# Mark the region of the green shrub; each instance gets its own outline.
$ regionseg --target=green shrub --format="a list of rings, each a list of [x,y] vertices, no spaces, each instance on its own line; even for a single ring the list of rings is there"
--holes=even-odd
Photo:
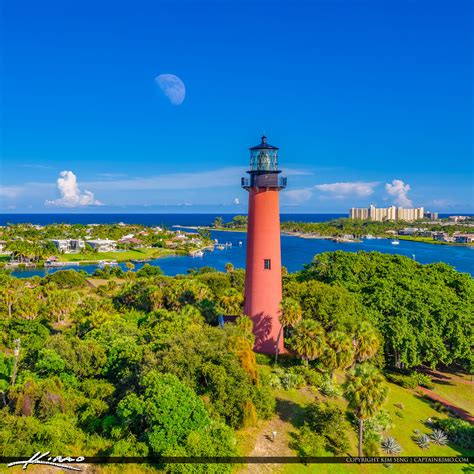
[[[60,270],[51,274],[46,277],[46,281],[55,283],[58,287],[62,289],[71,288],[80,288],[84,286],[86,281],[87,273],[82,271],[70,270]]]
[[[413,381],[418,387],[418,385],[429,389],[434,389],[434,386],[432,382],[430,377],[428,375],[418,372],[413,372],[410,376],[410,377]]]
[[[379,410],[374,417],[370,418],[365,421],[364,426],[365,431],[373,431],[377,433],[381,433],[383,431],[390,429],[393,425],[392,419],[389,412],[385,410]]]
[[[326,396],[334,398],[338,397],[342,395],[342,390],[340,386],[339,386],[334,382],[333,382],[329,376],[326,376],[320,384],[318,388],[321,393]]]
[[[285,390],[287,390],[295,388],[299,388],[305,385],[305,381],[302,375],[295,373],[291,371],[287,371],[280,379],[282,385]]]
[[[363,446],[363,452],[365,456],[370,457],[375,457],[380,456],[380,441],[372,438],[371,438],[366,441],[364,441]]]
[[[417,387],[418,386],[418,382],[410,376],[408,376],[400,374],[388,373],[386,377],[388,381],[394,383],[407,389],[413,389]]]
[[[256,361],[258,365],[265,365],[270,366],[272,363],[274,359],[273,356],[269,356],[271,355],[257,353],[256,356]]]
[[[301,375],[304,379],[307,385],[315,387],[319,387],[324,380],[325,376],[319,372],[308,366],[296,366],[292,368],[293,372]]]
[[[306,457],[318,457],[327,455],[325,449],[326,441],[325,437],[312,431],[310,427],[306,424],[300,428],[298,432],[294,437],[294,441],[290,445],[290,447],[296,450],[299,456]]]
[[[267,419],[271,418],[275,411],[276,405],[276,401],[269,387],[261,385],[255,389],[255,395],[253,398],[253,402],[255,406],[258,416],[263,419]]]
[[[436,428],[445,432],[450,440],[461,448],[470,449],[474,449],[474,427],[467,422],[458,418],[450,417],[449,418],[435,421]]]
[[[282,388],[286,390],[297,388],[301,387],[305,385],[305,379],[301,374],[297,373],[291,369],[287,370],[279,367],[273,370],[269,378],[269,385],[274,388]]]
[[[339,455],[347,451],[349,444],[347,433],[350,429],[343,410],[337,406],[331,404],[314,402],[306,408],[306,419],[308,427],[315,433],[325,437],[326,441],[325,445],[325,449]]]

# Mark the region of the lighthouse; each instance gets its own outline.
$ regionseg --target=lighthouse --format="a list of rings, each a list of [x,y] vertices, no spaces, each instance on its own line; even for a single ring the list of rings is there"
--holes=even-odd
[[[281,325],[279,319],[280,304],[282,296],[279,202],[279,191],[287,186],[287,179],[280,176],[281,172],[278,168],[278,148],[267,143],[267,138],[262,136],[260,144],[250,148],[250,169],[246,172],[251,176],[242,178],[241,183],[243,188],[249,192],[245,285],[244,311],[254,323],[253,330],[255,337],[255,351],[268,354],[275,354],[278,335]],[[283,337],[279,337],[278,352],[283,352]]]

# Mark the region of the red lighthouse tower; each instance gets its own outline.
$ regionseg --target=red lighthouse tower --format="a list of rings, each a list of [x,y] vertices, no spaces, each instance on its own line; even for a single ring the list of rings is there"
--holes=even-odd
[[[249,178],[242,178],[242,185],[249,193],[246,266],[245,293],[244,311],[253,321],[256,340],[254,349],[258,352],[270,354],[275,353],[278,334],[281,326],[279,319],[279,307],[282,295],[279,202],[279,191],[287,186],[287,179],[279,176],[281,172],[278,168],[278,148],[267,143],[266,137],[262,136],[261,143],[254,147],[250,148],[250,163]],[[283,352],[283,337],[279,342],[278,352]]]

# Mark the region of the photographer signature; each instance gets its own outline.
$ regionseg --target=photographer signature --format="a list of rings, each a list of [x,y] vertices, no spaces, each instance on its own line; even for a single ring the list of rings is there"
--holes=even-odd
[[[67,457],[57,456],[53,457],[49,456],[50,452],[46,452],[42,454],[41,452],[37,452],[28,460],[12,462],[8,464],[8,467],[12,467],[18,465],[23,465],[22,469],[26,470],[29,465],[33,465],[38,464],[51,466],[68,470],[81,471],[81,469],[76,467],[71,466],[64,463],[78,463],[83,462],[85,458],[81,456],[75,458],[73,457]]]

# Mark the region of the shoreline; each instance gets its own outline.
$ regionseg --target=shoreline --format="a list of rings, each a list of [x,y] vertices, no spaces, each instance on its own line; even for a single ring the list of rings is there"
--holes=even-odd
[[[0,262],[0,269],[9,270],[15,272],[19,272],[35,270],[43,270],[47,272],[49,270],[73,269],[80,270],[84,267],[91,266],[99,268],[101,262],[108,263],[124,264],[128,262],[140,264],[146,264],[150,262],[173,256],[201,257],[201,255],[196,255],[197,252],[213,252],[216,246],[212,244],[188,251],[173,249],[159,249],[156,255],[150,255],[149,253],[141,251],[139,255],[130,256],[130,254],[125,258],[119,258],[126,252],[119,252],[109,253],[99,256],[95,259],[74,260],[75,254],[66,254],[71,259],[59,261],[56,265],[47,266],[42,262],[33,264],[29,263],[22,263],[12,266],[8,261]],[[338,243],[361,243],[371,240],[363,238],[359,240],[345,239],[329,236],[318,235],[314,233],[307,233],[295,231],[282,231],[280,235],[311,240],[326,240]],[[403,240],[408,242],[425,243],[462,248],[474,248],[474,244],[461,244],[435,241],[408,236],[401,236],[385,237],[377,236],[376,240]],[[213,230],[224,230],[228,232],[242,233],[245,230],[223,229],[209,228]],[[5,254],[0,256],[4,258],[9,256]]]

